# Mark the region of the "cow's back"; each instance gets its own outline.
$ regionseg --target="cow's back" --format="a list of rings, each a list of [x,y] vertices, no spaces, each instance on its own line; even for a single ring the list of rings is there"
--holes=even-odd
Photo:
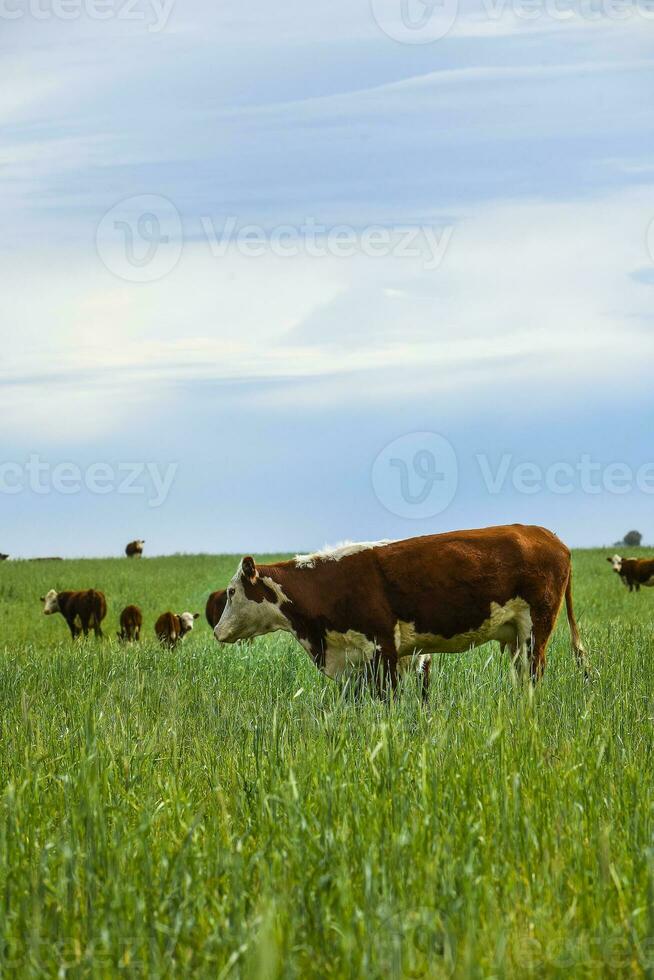
[[[385,581],[400,592],[409,591],[414,594],[437,588],[454,589],[457,582],[481,585],[502,580],[509,589],[515,581],[522,583],[544,568],[569,566],[570,550],[552,532],[540,527],[513,525],[512,526],[461,531],[413,538],[379,547],[371,553],[379,566]]]
[[[120,618],[120,625],[122,629],[130,629],[139,628],[142,626],[143,618],[140,608],[134,605],[129,605],[123,609]]]

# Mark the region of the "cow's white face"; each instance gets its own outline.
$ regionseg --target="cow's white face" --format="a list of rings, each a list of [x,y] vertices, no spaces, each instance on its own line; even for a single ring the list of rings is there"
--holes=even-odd
[[[194,624],[194,620],[198,618],[199,613],[184,612],[179,616],[181,627],[181,635],[184,636],[193,629]]]
[[[280,630],[289,630],[290,624],[279,608],[285,598],[280,586],[269,577],[260,577],[252,558],[247,557],[243,559],[226,592],[226,606],[213,634],[219,642],[231,643]]]
[[[45,596],[40,599],[44,602],[44,615],[50,615],[59,612],[58,593],[52,588]]]
[[[622,570],[622,557],[616,554],[610,559],[613,569],[616,573],[620,574]]]

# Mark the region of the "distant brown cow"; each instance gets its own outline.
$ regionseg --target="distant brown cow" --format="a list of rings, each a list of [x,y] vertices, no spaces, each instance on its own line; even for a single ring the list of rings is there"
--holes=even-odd
[[[120,630],[117,635],[121,641],[130,642],[139,640],[143,619],[141,611],[136,605],[128,605],[122,612],[120,618]]]
[[[127,544],[125,551],[126,556],[130,558],[136,557],[138,558],[142,557],[143,549],[145,542],[144,540],[135,540]]]
[[[207,621],[211,628],[215,629],[221,617],[225,607],[227,599],[227,595],[226,590],[220,590],[212,593],[208,598],[205,611]]]
[[[180,615],[167,611],[158,618],[155,624],[155,632],[158,638],[161,643],[172,648],[181,640],[193,629],[194,621],[199,618],[199,613],[195,613],[185,612]]]
[[[101,623],[107,612],[107,606],[106,599],[103,593],[95,590],[58,592],[52,588],[41,600],[44,604],[44,615],[50,615],[61,612],[67,623],[74,640],[82,633],[88,637],[89,629],[93,629],[96,637],[103,637]]]
[[[654,559],[639,559],[623,558],[616,554],[611,558],[606,559],[612,566],[630,592],[639,591],[641,586],[646,587],[654,587]]]

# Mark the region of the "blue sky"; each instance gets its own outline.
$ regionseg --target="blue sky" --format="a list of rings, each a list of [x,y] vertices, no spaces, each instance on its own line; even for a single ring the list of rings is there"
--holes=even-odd
[[[91,0],[4,0],[0,7],[0,248],[1,550],[16,555],[117,554],[131,537],[145,537],[149,552],[302,550],[341,540],[395,537],[517,520],[547,524],[573,545],[610,544],[634,526],[654,542],[654,446],[651,439],[654,303],[653,7],[617,1],[527,4],[506,0],[428,6],[408,0],[413,29],[402,22],[402,0],[284,0],[280,3],[107,1],[101,21]],[[148,474],[170,474],[163,500]],[[37,486],[26,468],[36,457],[43,469]],[[129,491],[122,484],[128,467],[140,472]],[[593,466],[591,484],[581,473],[584,458]]]

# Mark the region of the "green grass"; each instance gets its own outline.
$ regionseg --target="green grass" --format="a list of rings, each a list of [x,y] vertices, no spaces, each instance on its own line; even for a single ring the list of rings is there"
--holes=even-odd
[[[336,977],[654,976],[654,668],[651,643],[654,591],[629,596],[599,551],[575,554],[575,608],[597,677],[585,685],[573,662],[564,615],[556,631],[544,680],[536,691],[518,686],[495,646],[435,660],[429,710],[422,710],[412,687],[390,709],[371,701],[353,704],[317,673],[302,650],[282,635],[259,639],[252,647],[218,647],[203,617],[208,591],[226,584],[236,560],[211,557],[0,565],[0,976],[62,976]],[[72,644],[62,617],[43,617],[38,597],[51,588],[103,588],[110,602],[106,630],[113,639]],[[194,633],[173,653],[157,647],[152,630],[155,615],[167,608],[202,612]],[[115,639],[119,611],[132,600],[144,608],[145,640],[136,647],[121,647]]]

